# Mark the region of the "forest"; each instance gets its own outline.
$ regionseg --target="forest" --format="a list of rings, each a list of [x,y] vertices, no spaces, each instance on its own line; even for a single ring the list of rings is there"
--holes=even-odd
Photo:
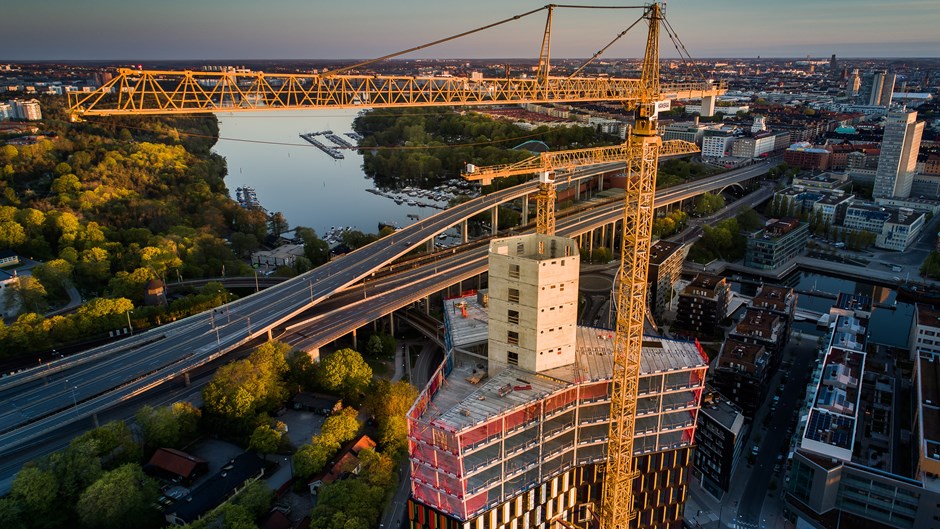
[[[38,141],[25,145],[0,145],[0,249],[11,249],[24,258],[37,263],[29,278],[18,281],[7,294],[7,306],[20,308],[16,322],[0,326],[0,360],[47,351],[83,340],[108,335],[108,331],[122,328],[124,319],[137,328],[173,320],[232,298],[218,287],[196,291],[174,289],[168,306],[143,307],[144,286],[154,278],[170,284],[188,279],[252,272],[236,253],[257,247],[267,234],[267,217],[263,211],[242,209],[230,198],[225,185],[226,161],[210,151],[219,133],[215,116],[191,118],[154,117],[95,118],[82,123],[69,123],[60,98],[42,97],[44,118]],[[74,313],[46,317],[46,312],[67,303],[74,288],[87,304]]]
[[[621,143],[619,138],[598,132],[592,127],[541,127],[528,131],[506,120],[498,120],[470,111],[460,112],[447,108],[409,108],[399,110],[385,109],[364,114],[355,119],[353,128],[365,137],[360,143],[364,156],[364,170],[380,187],[393,188],[411,185],[430,188],[448,179],[458,176],[468,162],[481,166],[516,162],[533,155],[530,151],[511,149],[528,140],[537,139],[548,145],[551,150],[571,149]]]

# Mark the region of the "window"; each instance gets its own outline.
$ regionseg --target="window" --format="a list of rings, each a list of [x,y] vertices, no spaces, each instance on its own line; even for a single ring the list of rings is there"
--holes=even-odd
[[[515,310],[508,310],[508,323],[513,324],[519,324],[519,312]]]
[[[517,289],[511,288],[509,289],[508,290],[508,301],[511,303],[519,303],[519,290]]]
[[[514,331],[508,331],[507,334],[507,342],[510,344],[514,345],[518,345],[519,343],[519,333]]]
[[[520,268],[518,264],[510,264],[509,269],[509,277],[514,279],[518,279],[520,276]]]
[[[518,354],[515,352],[509,351],[507,354],[507,362],[509,365],[518,366]]]
[[[524,246],[524,244],[520,242],[521,243],[517,243],[516,250],[517,255],[524,255],[525,251]]]

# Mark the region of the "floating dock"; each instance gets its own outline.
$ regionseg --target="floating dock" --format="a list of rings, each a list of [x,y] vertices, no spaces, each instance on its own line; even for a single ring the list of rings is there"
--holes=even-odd
[[[330,156],[335,159],[344,159],[344,154],[338,149],[327,145],[319,141],[316,137],[320,135],[325,135],[328,137],[332,136],[332,131],[324,131],[322,132],[300,134],[301,138],[315,146]]]

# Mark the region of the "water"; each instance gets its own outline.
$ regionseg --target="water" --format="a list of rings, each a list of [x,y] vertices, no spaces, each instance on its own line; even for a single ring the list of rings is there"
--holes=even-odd
[[[798,271],[784,278],[782,284],[801,291],[818,291],[836,294],[842,292],[863,294],[871,297],[876,306],[873,311],[869,327],[869,342],[898,347],[907,347],[914,311],[914,304],[896,302],[896,291],[886,287],[864,282],[828,276],[813,272]],[[827,314],[834,301],[832,299],[802,294],[798,294],[798,307]],[[794,323],[794,328],[807,333],[820,334],[813,323]]]
[[[248,185],[255,189],[261,205],[271,212],[281,211],[292,227],[301,226],[313,227],[322,237],[332,226],[349,226],[367,233],[378,232],[378,222],[387,222],[403,228],[414,221],[409,214],[424,218],[436,213],[436,209],[396,204],[393,200],[367,192],[374,184],[362,172],[362,156],[353,150],[343,150],[346,159],[336,160],[299,137],[300,133],[330,130],[356,144],[343,134],[351,131],[357,111],[349,109],[332,110],[231,113],[219,113],[220,138],[213,151],[226,158],[228,167],[227,186],[233,198],[237,187]],[[327,145],[333,144],[321,135],[320,140]]]

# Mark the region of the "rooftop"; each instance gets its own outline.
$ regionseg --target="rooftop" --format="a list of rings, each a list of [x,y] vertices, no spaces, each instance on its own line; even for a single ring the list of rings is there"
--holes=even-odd
[[[865,312],[870,313],[872,309],[872,298],[869,296],[861,294],[852,294],[841,292],[838,296],[837,300],[833,307],[834,308],[840,309],[848,311]]]
[[[667,259],[681,249],[683,245],[678,243],[667,241],[660,239],[652,244],[650,248],[650,265],[660,265]]]
[[[725,278],[707,273],[698,273],[695,277],[686,287],[683,291],[683,294],[690,293],[691,289],[704,289],[710,291],[714,291],[719,284],[727,283],[726,282]]]
[[[741,408],[730,401],[722,398],[719,397],[708,403],[703,402],[699,412],[706,415],[714,421],[726,429],[736,434],[743,428],[744,418]]]
[[[757,344],[750,344],[739,341],[733,338],[729,338],[725,343],[719,358],[717,368],[743,369],[751,374],[759,368],[763,368],[766,364],[768,355],[764,346]]]
[[[857,414],[860,395],[859,388],[864,371],[865,353],[843,349],[838,347],[831,347],[826,357],[821,378],[814,398],[814,402],[801,444],[801,448],[823,455],[849,461],[851,460],[856,430]]]
[[[463,348],[487,342],[488,338],[488,315],[485,308],[477,301],[477,296],[469,296],[444,300],[444,310],[445,326],[451,339],[451,345],[456,348]]]
[[[940,327],[940,310],[937,309],[930,305],[920,303],[916,304],[917,325],[933,327]]]
[[[472,383],[475,366],[456,366],[432,400],[422,417],[422,422],[442,423],[449,429],[459,431],[468,428],[513,409],[538,400],[553,392],[584,382],[610,380],[613,369],[612,355],[614,340],[614,331],[583,327],[577,327],[576,363],[538,373],[534,373],[512,366],[476,384]],[[708,361],[695,342],[646,337],[643,343],[641,374],[665,373],[705,367]]]

